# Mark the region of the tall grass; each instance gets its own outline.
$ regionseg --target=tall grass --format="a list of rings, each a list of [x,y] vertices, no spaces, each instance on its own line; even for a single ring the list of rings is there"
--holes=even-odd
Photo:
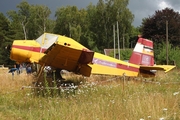
[[[22,89],[22,86],[27,86],[31,85],[34,80],[32,76],[28,76],[23,73],[19,75],[15,75],[13,79],[10,73],[1,72],[0,77],[0,118],[6,120],[61,120],[141,120],[145,119],[154,120],[164,119],[169,120],[180,120],[180,86],[180,79],[178,71],[175,70],[167,75],[160,75],[155,78],[153,82],[144,82],[137,80],[129,81],[125,78],[125,82],[119,77],[97,76],[92,76],[89,78],[83,78],[87,81],[80,85],[78,89],[75,94],[69,94],[67,93],[62,96],[54,96],[56,97],[48,96],[35,96],[33,90],[29,89]],[[76,76],[70,76],[72,77],[67,77],[67,79],[82,79]]]

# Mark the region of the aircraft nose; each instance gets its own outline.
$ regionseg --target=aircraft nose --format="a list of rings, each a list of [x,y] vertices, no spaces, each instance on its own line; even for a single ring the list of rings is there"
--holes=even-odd
[[[9,49],[11,49],[10,54],[10,58],[13,60],[21,63],[22,62],[29,62],[29,60],[31,56],[30,52],[28,52],[30,51],[26,49],[26,45],[28,45],[28,43],[27,43],[23,40],[15,40],[13,43],[11,48]]]

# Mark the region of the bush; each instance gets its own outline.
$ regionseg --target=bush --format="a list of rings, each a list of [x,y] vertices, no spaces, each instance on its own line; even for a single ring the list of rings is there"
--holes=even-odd
[[[129,60],[133,50],[131,49],[121,49],[120,52],[120,59],[123,60]],[[113,50],[110,54],[111,57],[114,57],[114,52]],[[118,50],[116,50],[117,55],[118,54]]]
[[[179,63],[180,57],[180,48],[178,47],[173,47],[170,43],[168,46],[168,63],[169,65],[173,65],[175,64],[179,69],[180,65],[180,61]],[[163,43],[158,45],[155,47],[159,49],[156,49],[155,54],[154,52],[156,63],[159,64],[166,64],[166,53],[167,55],[166,50],[166,45],[167,44]]]

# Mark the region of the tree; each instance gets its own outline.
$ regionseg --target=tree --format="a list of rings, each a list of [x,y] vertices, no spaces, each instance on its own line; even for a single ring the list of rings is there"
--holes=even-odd
[[[120,36],[122,42],[124,47],[129,47],[130,43],[129,41],[130,31],[132,26],[131,25],[133,18],[134,17],[127,7],[129,0],[99,0],[99,1],[96,6],[91,4],[85,9],[87,10],[83,9],[78,10],[76,6],[70,6],[64,7],[57,9],[55,16],[56,16],[56,24],[54,29],[54,33],[61,34],[66,36],[71,37],[84,45],[89,47],[91,49],[102,52],[104,48],[112,48],[113,46],[113,25],[117,23],[117,21],[119,22]]]
[[[10,19],[15,25],[15,26],[19,25],[17,26],[21,25],[22,27],[22,28],[24,35],[24,39],[27,39],[27,34],[28,32],[26,27],[29,22],[30,12],[30,6],[26,1],[22,1],[18,6],[17,4],[17,8],[19,8],[19,11],[18,12],[14,11],[10,11],[7,13]],[[14,29],[19,29],[18,27]]]
[[[33,7],[35,8],[34,9],[33,13],[37,13],[35,14],[36,16],[35,15],[36,21],[36,23],[39,28],[40,32],[42,33],[47,32],[48,28],[47,30],[48,22],[48,18],[51,13],[51,11],[47,6],[41,5],[37,5]]]
[[[82,34],[81,38],[81,42],[80,40],[81,44],[82,44],[90,49],[95,51],[99,51],[97,47],[96,40],[95,42],[94,36],[96,36],[96,32],[95,34],[91,29],[93,26],[94,25],[90,22],[95,19],[96,7],[96,6],[91,3],[86,7],[86,11],[85,24],[84,29],[83,27],[84,34]]]
[[[9,29],[9,23],[7,19],[2,12],[1,14],[0,12],[0,46],[2,46],[4,41],[8,38],[6,36]]]
[[[7,14],[9,18],[10,22],[10,28],[13,40],[14,39],[20,39],[24,38],[24,36],[22,26],[19,21],[19,17],[16,11],[8,11]]]
[[[9,51],[8,51],[4,48],[8,45],[12,44],[12,39],[10,37],[10,23],[6,17],[5,17],[3,13],[0,13],[0,64],[8,65],[12,62],[9,58]]]
[[[66,6],[68,7],[64,7],[57,9],[57,10],[55,14],[56,18],[57,18],[56,20],[56,24],[54,29],[54,33],[55,33],[67,36],[68,37],[70,37],[74,39],[79,42],[82,34],[84,33],[83,30],[84,29],[86,25],[85,22],[86,24],[85,18],[86,20],[86,11],[84,9],[80,9],[80,10],[75,6]]]
[[[46,32],[52,32],[53,27],[53,23],[54,23],[52,19],[51,21],[49,18],[51,12],[49,8],[47,6],[41,5],[31,5],[30,8],[30,12],[31,16],[29,17],[29,21],[32,21],[27,24],[28,34],[28,38],[31,39],[35,39],[41,35]],[[50,20],[52,23],[51,25]]]
[[[45,32],[52,32],[52,29],[54,26],[54,22],[53,21],[49,19],[49,16],[51,12],[49,8],[47,6],[41,5],[31,5],[26,1],[22,1],[18,6],[17,4],[18,11],[8,11],[8,16],[11,22],[12,30],[18,35],[18,39],[22,39],[22,34],[24,34],[24,39],[35,39]],[[53,24],[50,23],[50,22],[51,21],[53,22]]]
[[[27,39],[27,32],[28,32],[26,28],[26,27],[28,23],[29,21],[30,23],[29,19],[30,15],[30,5],[27,3],[29,2],[23,1],[16,7],[19,8],[18,14],[19,18],[19,21],[22,26],[24,34],[24,37],[26,41]]]
[[[130,31],[132,26],[131,25],[133,19],[133,15],[132,14],[127,7],[129,0],[110,0],[102,1],[104,0],[99,0],[96,6],[96,9],[94,13],[93,12],[93,17],[90,21],[90,25],[91,24],[89,29],[94,33],[93,39],[95,40],[99,50],[102,51],[103,51],[104,48],[113,48],[113,25],[116,25],[117,21],[119,22],[119,34],[121,41],[125,40],[123,41],[125,42],[120,42],[120,43],[122,47],[124,46],[129,47],[129,31]],[[121,43],[125,43],[124,45]]]
[[[166,40],[166,21],[168,21],[168,39],[171,44],[172,42],[172,45],[177,46],[177,45],[180,46],[180,27],[180,16],[179,12],[175,12],[174,10],[169,8],[166,8],[162,10],[155,11],[155,14],[144,19],[142,25],[142,31],[143,37],[150,39],[152,39],[157,45],[157,43],[161,43]]]
[[[136,44],[138,39],[138,35],[141,35],[140,28],[138,27],[133,27],[133,25],[130,31],[129,36],[130,38],[129,39],[130,45],[129,43],[129,48],[131,48],[131,49],[135,47]]]

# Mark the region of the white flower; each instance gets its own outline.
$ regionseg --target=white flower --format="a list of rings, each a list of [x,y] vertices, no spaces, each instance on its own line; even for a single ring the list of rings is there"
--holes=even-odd
[[[165,118],[159,118],[159,120],[165,120]]]
[[[173,94],[174,96],[179,94],[179,92],[174,92]]]
[[[110,101],[113,105],[115,102],[114,100],[110,100]]]
[[[61,92],[64,92],[64,89],[61,89]]]

